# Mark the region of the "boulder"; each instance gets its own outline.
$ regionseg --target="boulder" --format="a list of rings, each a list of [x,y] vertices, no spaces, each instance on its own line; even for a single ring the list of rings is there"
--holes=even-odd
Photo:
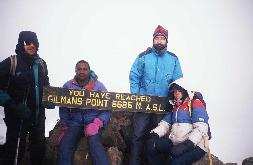
[[[249,158],[244,159],[242,163],[242,165],[253,165],[253,157],[249,157]]]
[[[132,133],[132,113],[124,112],[113,112],[111,119],[107,127],[103,130],[102,137],[102,142],[106,149],[109,161],[110,161],[111,165],[128,165],[129,163],[130,145]],[[53,130],[49,132],[49,137],[46,142],[47,148],[44,162],[42,163],[45,165],[56,165],[57,153],[57,140],[60,133],[60,127],[58,122]],[[83,164],[88,165],[92,165],[88,151],[87,139],[84,137],[80,139],[76,152],[74,156],[74,165],[79,165]],[[202,159],[192,165],[209,165],[209,159],[207,153]],[[211,155],[212,157],[213,165],[223,165],[225,164],[215,156]],[[30,165],[29,161],[29,154],[26,153],[23,161],[24,165]],[[142,164],[146,164],[145,162]],[[244,164],[247,165],[249,164]]]

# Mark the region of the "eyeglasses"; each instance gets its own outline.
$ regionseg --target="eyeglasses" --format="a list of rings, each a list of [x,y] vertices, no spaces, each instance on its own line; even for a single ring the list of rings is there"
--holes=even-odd
[[[32,41],[26,40],[28,41],[24,41],[24,45],[29,45],[33,43],[34,45],[33,41]]]

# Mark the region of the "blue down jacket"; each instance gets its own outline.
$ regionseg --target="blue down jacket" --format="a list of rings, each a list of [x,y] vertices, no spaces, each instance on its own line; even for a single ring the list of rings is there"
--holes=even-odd
[[[103,125],[105,125],[107,124],[109,120],[111,115],[111,111],[103,111],[91,109],[82,109],[72,108],[60,107],[59,110],[60,119],[60,123],[62,127],[79,126],[84,126],[92,122],[93,122],[94,118],[99,118],[102,122],[103,120]],[[66,82],[63,87],[67,88],[76,89],[84,89],[74,80],[76,79],[74,79]],[[95,91],[107,91],[107,90],[104,85],[100,81],[96,80],[94,80],[94,86],[92,90]]]
[[[208,138],[208,119],[209,119],[205,106],[201,100],[197,99],[193,99],[190,104],[191,104],[191,109],[190,111],[189,102],[190,100],[188,96],[183,103],[177,107],[175,106],[172,112],[167,114],[155,129],[151,130],[156,133],[161,137],[166,136],[164,135],[169,135],[169,137],[172,141],[174,145],[176,145],[183,142],[188,139],[190,140],[196,145],[207,152],[207,146],[205,146],[205,142]]]
[[[168,87],[170,83],[184,76],[183,75],[180,64],[178,59],[176,55],[170,52],[169,53],[165,47],[160,54],[156,49],[152,48],[139,55],[134,62],[131,68],[129,76],[130,84],[130,89],[132,94],[150,95],[157,96],[164,96],[164,97],[168,96]]]

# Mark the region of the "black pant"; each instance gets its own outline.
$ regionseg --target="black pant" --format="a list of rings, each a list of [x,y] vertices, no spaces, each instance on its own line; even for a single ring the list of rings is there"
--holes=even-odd
[[[162,138],[158,139],[148,139],[146,144],[147,148],[147,150],[146,154],[148,159],[149,165],[158,165],[156,164],[163,165],[167,164],[172,165],[190,165],[195,162],[199,160],[204,156],[206,152],[199,147],[197,146],[193,149],[184,153],[181,155],[177,157],[171,158],[173,159],[169,162],[166,162],[166,157],[168,158],[170,155],[170,150],[173,145],[173,144],[170,139],[165,138]]]
[[[155,114],[141,113],[137,112],[139,113],[135,113],[133,117],[133,134],[131,147],[130,162],[129,164],[132,165],[140,165],[141,163],[141,156],[143,149],[144,144],[145,142],[146,136],[150,131],[151,129],[155,128],[162,119],[164,115],[159,114]]]
[[[7,165],[13,165],[15,161],[17,147],[18,147],[18,161],[17,159],[18,164],[21,164],[22,159],[24,155],[26,146],[26,141],[28,133],[29,131],[29,147],[31,164],[34,165],[39,165],[43,160],[45,153],[45,113],[44,111],[40,112],[40,113],[36,123],[37,124],[33,123],[31,119],[25,120],[22,121],[11,114],[7,112],[5,114],[5,122],[7,127],[6,140],[5,149],[4,160],[4,164]],[[19,147],[17,146],[19,138],[20,140]]]

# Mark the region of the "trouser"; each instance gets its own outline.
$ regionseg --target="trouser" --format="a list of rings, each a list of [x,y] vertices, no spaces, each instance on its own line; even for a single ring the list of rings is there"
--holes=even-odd
[[[159,114],[155,114],[141,113],[138,112],[133,115],[133,132],[131,148],[130,159],[130,165],[140,165],[141,163],[141,157],[146,137],[146,136],[150,131],[152,129],[156,127],[163,117],[164,115]]]
[[[45,112],[42,110],[40,113],[38,118],[36,124],[31,121],[31,119],[21,121],[21,120],[12,115],[10,115],[7,111],[5,114],[5,119],[4,119],[7,127],[6,140],[4,158],[4,164],[7,165],[13,165],[15,161],[16,157],[16,154],[18,155],[17,160],[17,165],[21,164],[22,159],[24,155],[26,148],[26,138],[29,131],[29,144],[30,160],[32,165],[37,165],[42,164],[45,153]],[[18,139],[20,139],[19,146],[18,145]],[[17,148],[18,148],[18,153],[16,153]]]
[[[162,138],[158,139],[154,139],[156,140],[150,139],[148,140],[146,144],[147,144],[147,150],[146,154],[148,159],[149,165],[155,165],[159,164],[162,165],[166,164],[171,165],[190,165],[195,162],[201,159],[206,153],[206,152],[199,147],[197,146],[193,149],[189,151],[184,153],[181,155],[177,157],[172,158],[172,159],[169,163],[168,161],[167,163],[165,158],[169,156],[171,147],[173,147],[173,144],[170,139],[165,138]]]
[[[77,147],[77,145],[80,139],[83,135],[83,127],[75,126],[71,126],[73,127],[69,127],[62,138],[59,143],[57,157],[57,164],[60,165],[72,165],[73,163],[74,157],[74,153]],[[89,153],[90,154],[93,165],[109,165],[109,161],[106,154],[104,146],[102,145],[101,138],[101,132],[96,135],[88,137]]]

